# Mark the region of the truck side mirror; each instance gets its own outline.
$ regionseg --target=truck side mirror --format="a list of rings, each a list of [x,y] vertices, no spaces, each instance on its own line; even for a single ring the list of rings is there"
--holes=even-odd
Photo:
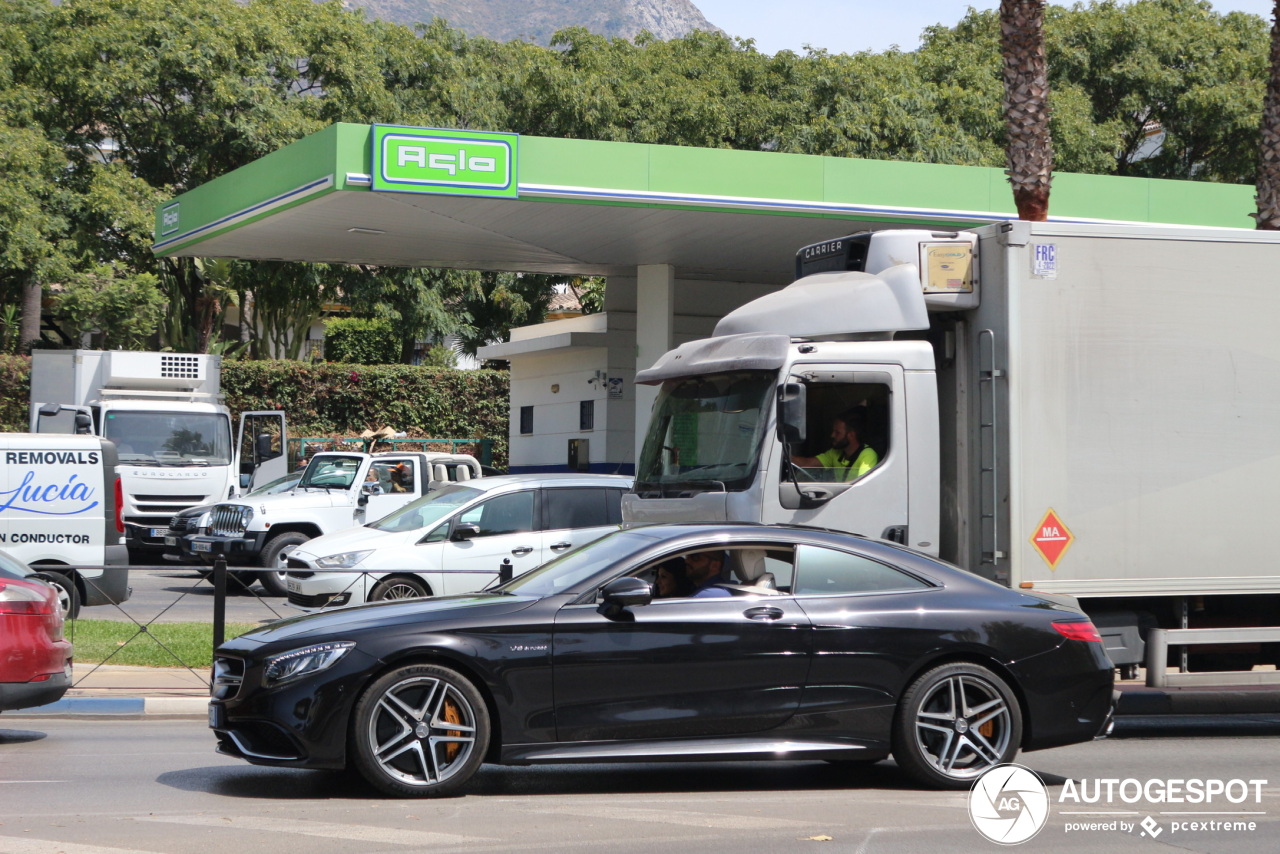
[[[41,416],[48,417],[52,417],[58,415],[61,410],[61,405],[57,403],[48,403],[41,405],[38,411]]]
[[[74,433],[83,435],[92,433],[92,419],[88,414],[81,412],[76,412],[74,419]]]
[[[788,383],[780,385],[778,391],[777,416],[777,433],[780,441],[788,445],[799,445],[806,440],[807,410],[807,389],[803,383]]]

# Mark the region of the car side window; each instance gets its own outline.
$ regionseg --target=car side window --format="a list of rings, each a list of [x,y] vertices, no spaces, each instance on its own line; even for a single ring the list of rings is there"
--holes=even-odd
[[[928,583],[899,570],[869,558],[833,549],[806,545],[797,547],[796,574],[793,592],[798,595],[829,595],[901,591],[930,587]]]
[[[626,491],[622,489],[609,489],[605,491],[607,495],[606,502],[607,520],[607,524],[621,524],[622,520],[621,505],[622,497]]]
[[[607,503],[609,491],[599,488],[555,488],[543,490],[544,530],[592,528],[609,524]]]
[[[535,492],[531,490],[498,496],[473,507],[466,511],[458,518],[458,522],[475,524],[480,528],[478,536],[482,537],[530,531],[534,530]]]

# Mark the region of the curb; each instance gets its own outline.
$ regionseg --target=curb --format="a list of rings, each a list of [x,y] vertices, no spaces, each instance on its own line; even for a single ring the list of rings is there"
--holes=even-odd
[[[6,716],[21,717],[111,716],[118,717],[156,716],[206,718],[208,711],[209,699],[202,697],[76,697],[62,699],[48,705],[7,712]]]
[[[1242,690],[1225,687],[1209,690],[1164,690],[1143,687],[1120,689],[1115,715],[1120,716],[1196,715],[1215,715],[1280,713],[1280,690],[1269,688],[1265,690]]]

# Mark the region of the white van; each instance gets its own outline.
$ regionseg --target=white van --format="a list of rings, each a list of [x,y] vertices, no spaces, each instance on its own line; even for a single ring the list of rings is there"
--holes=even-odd
[[[128,560],[121,514],[122,501],[116,448],[111,442],[93,435],[0,433],[0,548],[25,563],[58,587],[67,618],[75,617],[81,605],[117,604],[128,598]]]

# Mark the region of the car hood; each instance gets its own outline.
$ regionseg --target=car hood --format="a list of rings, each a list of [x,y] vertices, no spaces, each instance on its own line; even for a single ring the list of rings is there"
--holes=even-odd
[[[348,492],[344,490],[333,490],[307,489],[250,497],[244,497],[228,503],[241,504],[253,508],[255,512],[265,516],[270,516],[274,513],[285,513],[301,509],[318,508],[326,508],[350,503]]]
[[[422,536],[422,531],[400,532],[385,532],[362,526],[356,526],[320,536],[296,547],[295,554],[298,559],[311,560],[345,552],[380,548],[400,544],[409,538]]]
[[[274,645],[284,642],[306,643],[311,641],[338,640],[371,629],[385,629],[404,624],[419,626],[429,623],[483,623],[494,617],[518,611],[539,600],[535,597],[523,597],[509,594],[480,593],[394,602],[383,602],[295,617],[276,622],[228,641],[219,649],[229,651],[252,651],[264,645]]]

